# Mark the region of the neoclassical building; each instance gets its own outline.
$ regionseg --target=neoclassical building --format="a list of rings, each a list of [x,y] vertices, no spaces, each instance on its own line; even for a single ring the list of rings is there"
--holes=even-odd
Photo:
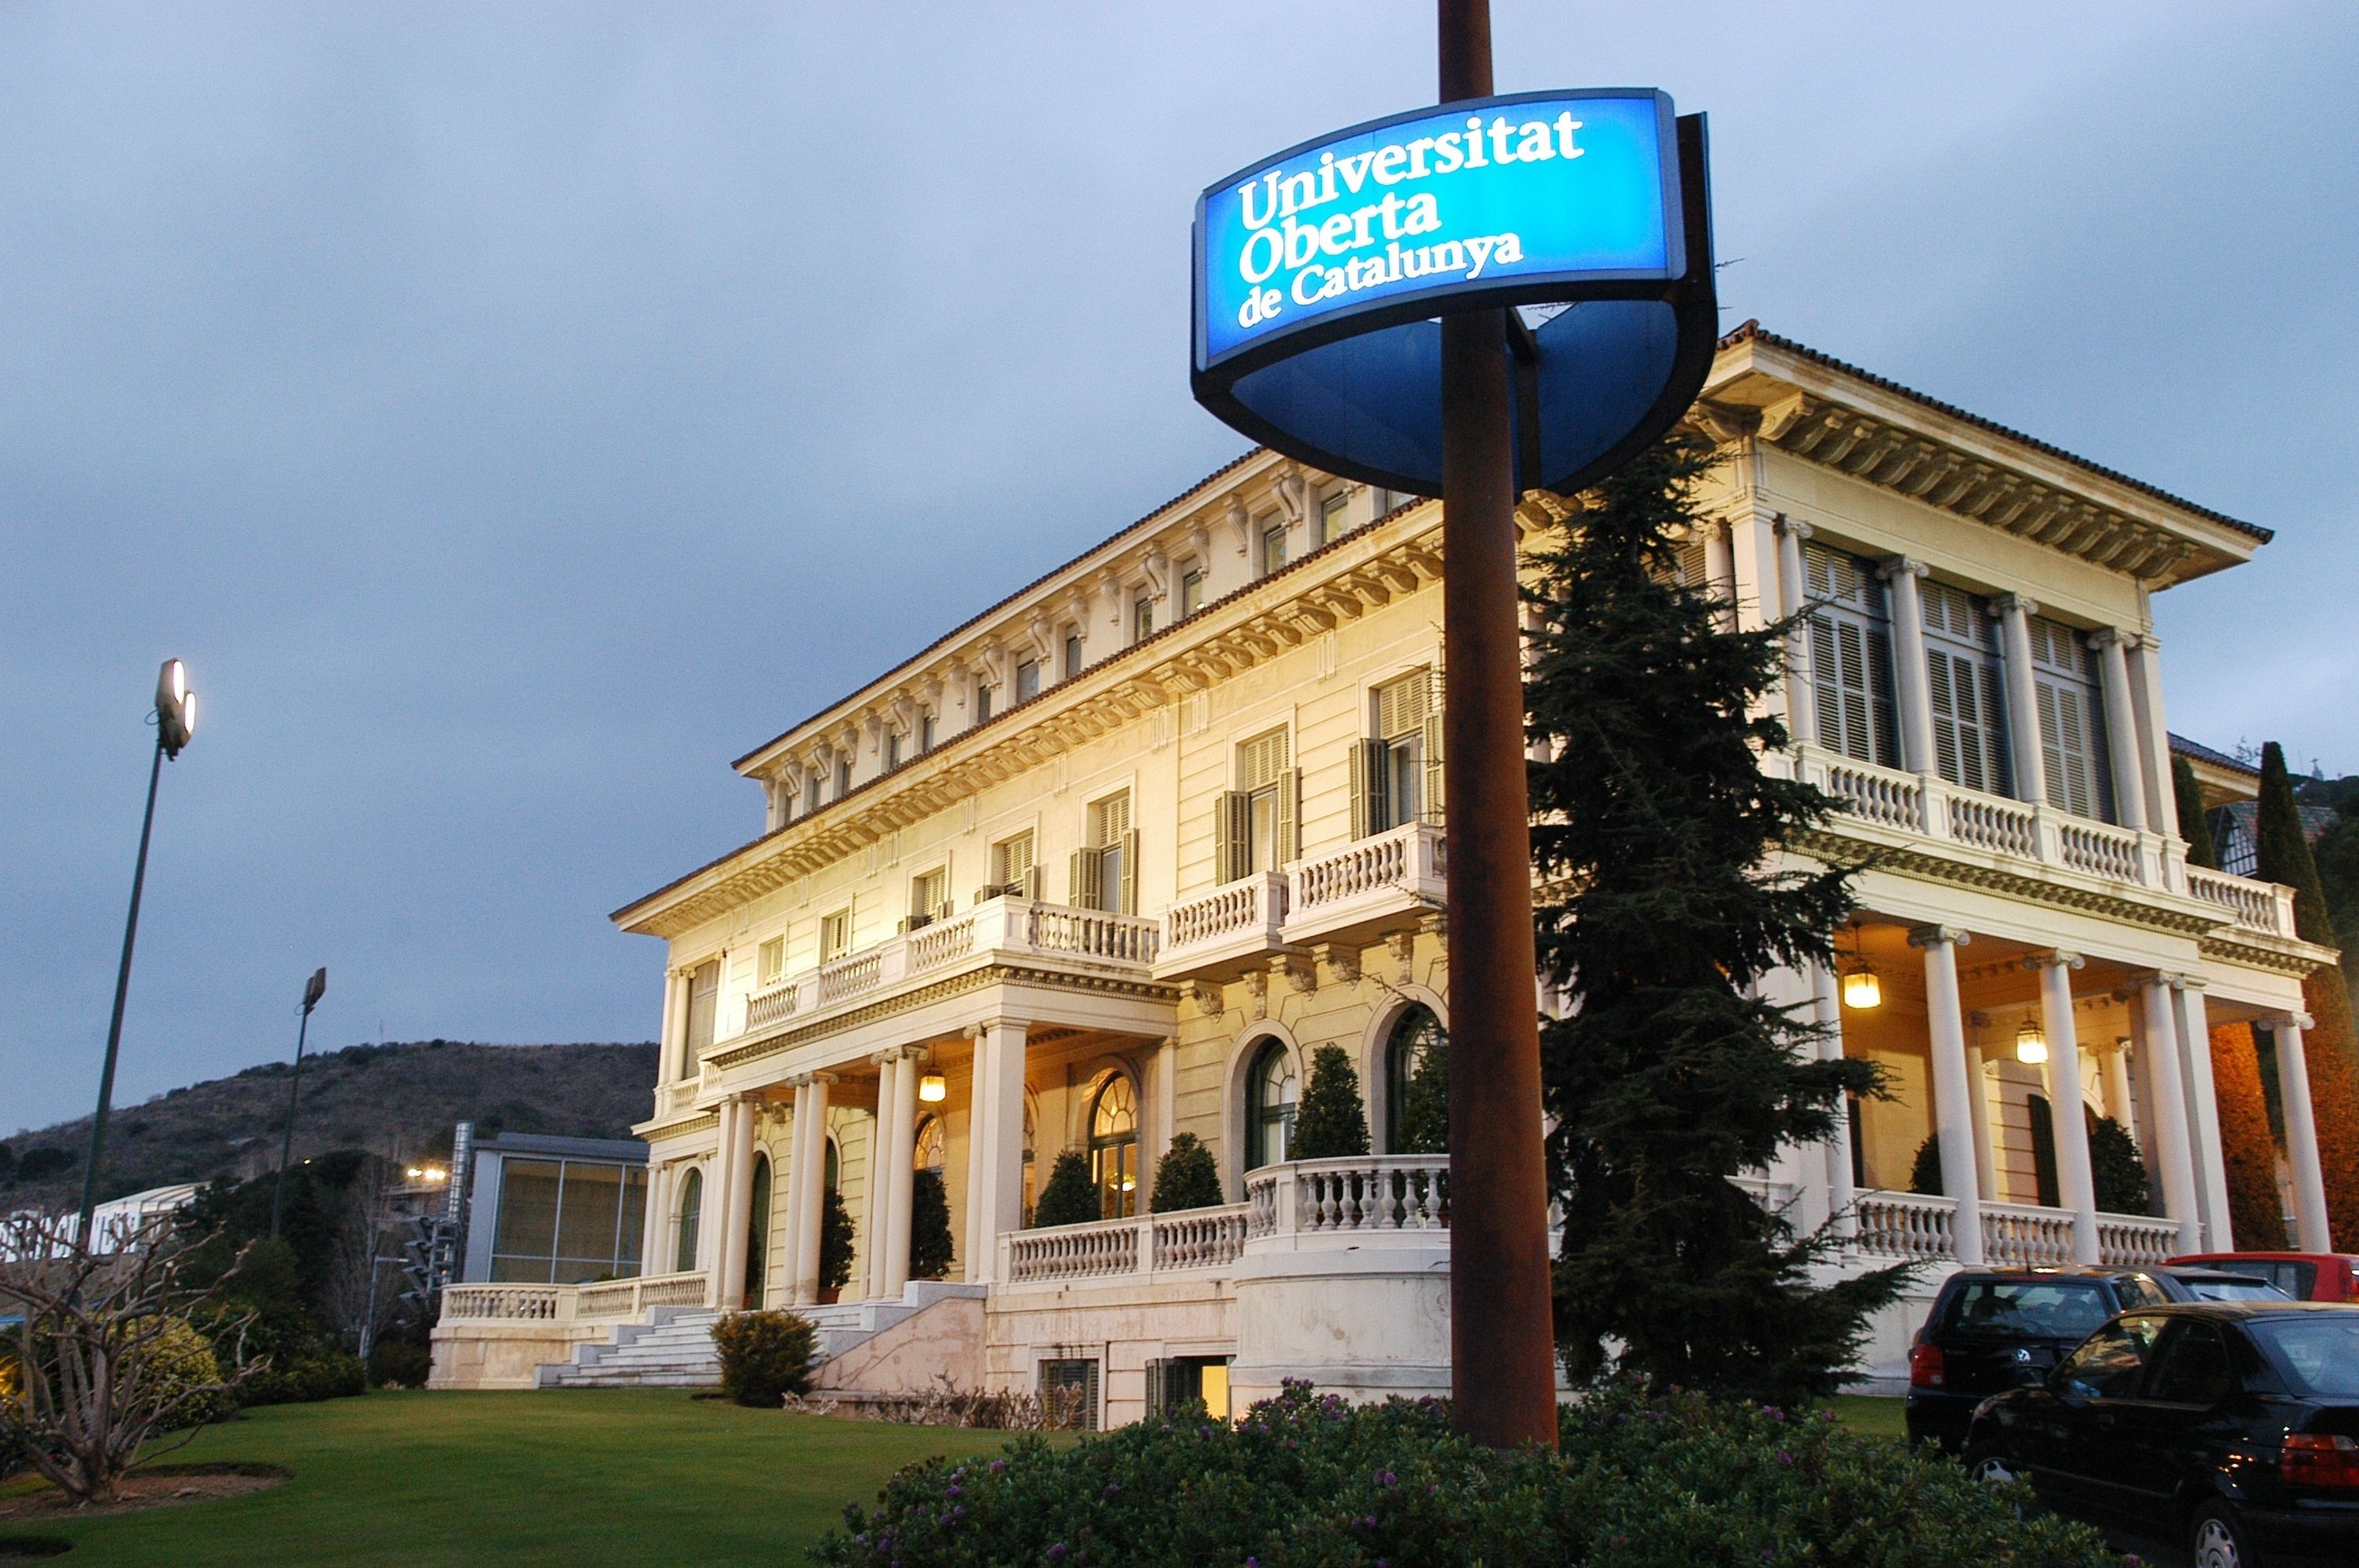
[[[1291,1375],[1367,1396],[1448,1388],[1446,1161],[1395,1151],[1400,1088],[1448,1011],[1440,504],[1345,482],[1256,450],[734,762],[765,802],[760,836],[617,912],[620,927],[667,944],[659,1072],[647,1120],[647,1273],[606,1283],[453,1286],[436,1337],[438,1382],[482,1386],[708,1377],[707,1314],[753,1303],[796,1306],[821,1323],[827,1388],[1077,1389],[1093,1422],[1122,1422],[1179,1396],[1256,1398]],[[1918,1298],[1880,1325],[1870,1363],[1890,1365],[1946,1269],[1985,1260],[2148,1260],[2230,1240],[2208,1030],[2235,1021],[2266,1027],[2288,1086],[2301,1086],[2301,977],[2332,956],[2294,935],[2288,889],[2187,866],[2177,829],[2152,596],[2249,559],[2268,534],[1748,326],[1724,340],[1693,421],[1725,454],[1681,566],[1750,628],[1809,609],[1779,696],[1795,743],[1764,765],[1815,781],[1845,808],[1806,853],[1876,852],[1833,971],[1776,976],[1782,997],[1827,1024],[1826,1048],[1884,1064],[1895,1095],[1855,1106],[1845,1132],[1747,1179],[1800,1226],[1843,1226],[1845,1269],[1921,1260]],[[1377,1151],[1353,1162],[1291,1162],[1287,1142],[1310,1052],[1334,1043],[1356,1060]],[[2152,1178],[2150,1213],[2100,1209],[2088,1150],[2093,1116],[2129,1130]],[[1214,1152],[1226,1206],[1152,1215],[1156,1162],[1182,1131]],[[1092,1225],[1027,1227],[1049,1165],[1066,1150],[1086,1154],[1105,1217]],[[914,1192],[930,1170],[946,1188],[957,1257],[945,1281],[908,1278]],[[2323,1206],[2306,1100],[2289,1093],[2285,1149],[2299,1234],[2323,1247]],[[833,1187],[853,1217],[854,1268],[838,1300],[821,1290],[822,1194]],[[1557,498],[1535,493],[1519,513],[1528,544],[1572,519]]]

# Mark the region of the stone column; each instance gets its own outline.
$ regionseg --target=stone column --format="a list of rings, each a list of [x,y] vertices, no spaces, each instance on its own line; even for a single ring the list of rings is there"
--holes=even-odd
[[[908,1282],[913,1191],[914,1137],[918,1085],[921,1064],[916,1054],[904,1052],[895,1076],[891,1115],[887,1127],[887,1158],[892,1171],[886,1226],[885,1295],[897,1299]]]
[[[662,1074],[669,1082],[693,1076],[694,1065],[687,1060],[688,1018],[690,1008],[690,976],[687,970],[671,970],[668,974]]]
[[[2046,806],[2044,752],[2039,726],[2027,618],[2038,611],[2038,604],[2019,595],[2005,595],[1991,601],[1990,611],[2000,620],[2003,675],[2006,694],[2009,742],[2017,798],[2035,806]]]
[[[1715,620],[1723,631],[1737,630],[1734,541],[1729,527],[1723,521],[1711,520],[1700,524],[1703,544],[1708,590],[1715,601]]]
[[[2294,1190],[2297,1232],[2300,1249],[2318,1253],[2333,1250],[2310,1090],[2308,1078],[2303,1033],[2313,1022],[2307,1013],[2288,1013],[2262,1022],[2273,1032],[2287,1142],[2287,1155]]]
[[[2130,685],[2125,650],[2126,635],[2116,629],[2104,629],[2086,638],[2087,644],[2099,653],[2109,757],[2118,822],[2123,827],[2144,832],[2151,820],[2146,806],[2145,770]]]
[[[1023,1118],[1027,1022],[1001,1018],[983,1026],[987,1037],[987,1076],[977,1092],[986,1107],[984,1119],[985,1136],[974,1200],[979,1227],[975,1279],[988,1281],[995,1278],[997,1235],[1020,1229],[1023,1224]]]
[[[824,1233],[827,1113],[832,1073],[812,1073],[798,1090],[796,1141],[794,1146],[793,1249],[788,1260],[795,1304],[814,1305],[820,1297],[821,1244]]]
[[[2100,1261],[2093,1180],[2088,1143],[2081,1062],[2070,972],[2084,964],[2080,955],[2060,951],[2028,961],[2039,974],[2042,1020],[2049,1054],[2045,1070],[2061,1205],[2071,1212],[2075,1261],[2091,1265]]]
[[[1996,1169],[1991,1111],[1991,1078],[1978,1036],[1984,1015],[1976,1013],[1970,1022],[1975,1026],[1968,1033],[1966,1048],[1975,1159],[1980,1192],[1990,1201],[2005,1201]]]
[[[2107,1114],[2121,1124],[2134,1142],[2139,1138],[2139,1126],[2129,1078],[2126,1041],[2117,1040],[2103,1054],[2103,1070]]]
[[[669,1209],[669,1194],[674,1169],[669,1162],[658,1162],[651,1160],[647,1173],[640,1265],[641,1275],[669,1272],[674,1249],[668,1223]]]
[[[1955,948],[1971,941],[1970,934],[1955,926],[1935,925],[1918,928],[1908,939],[1924,953],[1937,1137],[1945,1194],[1954,1198],[1953,1252],[1959,1264],[1973,1268],[1984,1261],[1980,1185],[1973,1146],[1964,1022],[1958,988]]]
[[[2134,647],[2125,646],[2125,671],[2137,732],[2138,762],[2149,827],[2166,837],[2176,837],[2180,832],[2159,668],[2159,639],[2150,632],[2138,633]]]
[[[1893,654],[1905,768],[1922,775],[1937,772],[1919,579],[1929,573],[1926,565],[1897,557],[1877,568],[1888,588]]]
[[[897,1051],[886,1051],[873,1058],[878,1067],[878,1103],[871,1137],[868,1214],[864,1276],[866,1281],[865,1295],[872,1300],[886,1294],[887,1233],[895,1173],[890,1155],[889,1124],[901,1065]]]
[[[2210,1249],[2220,1250],[2232,1249],[2234,1242],[2210,1048],[2208,1020],[2201,982],[2184,975],[2169,977],[2174,1016],[2188,1091],[2190,1140],[2201,1213],[2205,1223]]]
[[[991,1038],[988,1025],[978,1025],[971,1031],[973,1048],[969,1086],[968,1160],[964,1208],[962,1218],[963,1276],[970,1282],[986,1282],[992,1271],[988,1254],[995,1245],[989,1232],[989,1196],[986,1156],[990,1142],[988,1119],[992,1108],[989,1088],[991,1078]]]
[[[1853,1177],[1852,1130],[1848,1098],[1838,1108],[1833,1132],[1822,1147],[1830,1210],[1840,1236],[1847,1242],[1856,1237],[1856,1191]],[[1822,1060],[1841,1060],[1843,1051],[1837,979],[1832,966],[1814,962],[1810,972],[1815,1019],[1820,1028],[1819,1053]]]
[[[802,1162],[807,1142],[808,1075],[797,1075],[787,1081],[793,1094],[789,1114],[789,1141],[783,1167],[774,1166],[772,1207],[783,1214],[782,1282],[786,1304],[796,1304],[797,1265],[800,1253]]]
[[[738,1310],[744,1303],[753,1169],[752,1150],[755,1108],[749,1097],[739,1095],[725,1103],[723,1115],[723,1148],[721,1186],[723,1190],[722,1227],[714,1250],[716,1268],[712,1294],[716,1306],[725,1310]]]
[[[1817,744],[1815,694],[1810,676],[1810,654],[1807,627],[1798,622],[1787,633],[1784,679],[1788,729],[1797,744]],[[1782,613],[1789,618],[1804,609],[1807,599],[1807,582],[1801,544],[1812,535],[1809,524],[1781,515],[1776,522],[1779,584]]]
[[[2165,978],[2158,976],[2139,983],[2142,1064],[2155,1116],[2153,1141],[2158,1158],[2166,1214],[2180,1226],[2179,1252],[2203,1250],[2201,1218],[2190,1149],[2190,1123],[2169,985]]]

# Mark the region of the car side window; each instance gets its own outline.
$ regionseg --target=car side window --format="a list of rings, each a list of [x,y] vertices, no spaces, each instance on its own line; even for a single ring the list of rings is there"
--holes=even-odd
[[[2090,1400],[2136,1398],[2152,1357],[2156,1340],[2166,1319],[2129,1317],[2099,1329],[2058,1368],[2058,1386],[2072,1397]]]
[[[2132,1274],[2121,1278],[2117,1282],[2124,1310],[2169,1304],[2170,1298],[2156,1281],[2143,1274]]]
[[[2184,1323],[2162,1349],[2162,1356],[2146,1397],[2157,1402],[2204,1407],[2216,1404],[2229,1394],[2231,1377],[2226,1347],[2217,1329],[2204,1323]]]

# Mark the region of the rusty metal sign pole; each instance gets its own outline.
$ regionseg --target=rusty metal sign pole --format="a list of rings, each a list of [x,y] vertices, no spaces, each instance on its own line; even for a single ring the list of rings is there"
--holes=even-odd
[[[1448,893],[1452,1400],[1458,1428],[1490,1447],[1556,1444],[1554,1359],[1530,878],[1531,860],[1525,746],[1506,309],[1495,307],[1442,317],[1446,809],[1450,856]],[[1440,100],[1445,104],[1494,93],[1488,0],[1439,0]]]

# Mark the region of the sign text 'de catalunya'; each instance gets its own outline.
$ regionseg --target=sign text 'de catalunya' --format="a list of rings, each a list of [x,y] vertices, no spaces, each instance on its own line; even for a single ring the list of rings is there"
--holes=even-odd
[[[1680,271],[1668,101],[1653,91],[1545,93],[1462,104],[1349,129],[1257,166],[1203,193],[1197,220],[1200,363],[1208,366],[1255,345],[1358,308],[1502,284],[1669,278]]]

